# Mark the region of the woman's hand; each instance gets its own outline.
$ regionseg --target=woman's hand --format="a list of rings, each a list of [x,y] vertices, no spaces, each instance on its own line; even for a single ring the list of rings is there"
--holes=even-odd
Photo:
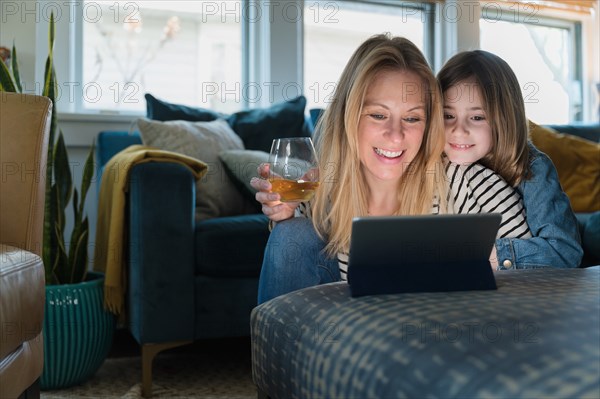
[[[251,186],[258,191],[255,195],[256,200],[262,205],[262,212],[271,220],[276,222],[288,219],[294,217],[294,212],[299,203],[300,202],[280,202],[280,194],[271,192],[272,188],[271,184],[268,179],[269,173],[269,164],[261,164],[258,168],[258,173],[260,177],[255,177],[251,179]]]

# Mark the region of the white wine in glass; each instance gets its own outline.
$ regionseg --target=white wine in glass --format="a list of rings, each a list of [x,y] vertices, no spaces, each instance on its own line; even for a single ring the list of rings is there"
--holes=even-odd
[[[270,169],[269,179],[272,186],[272,191],[279,194],[282,202],[298,202],[311,200],[319,184],[319,169],[315,150],[311,138],[305,137],[297,138],[285,138],[273,140],[269,159]]]

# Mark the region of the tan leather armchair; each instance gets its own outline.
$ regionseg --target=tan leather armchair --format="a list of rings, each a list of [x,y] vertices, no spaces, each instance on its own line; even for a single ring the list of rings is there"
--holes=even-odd
[[[45,175],[52,103],[47,97],[1,92],[0,97],[0,163],[1,167],[0,186],[0,398],[27,398],[40,397],[39,380],[43,367],[43,340],[42,331],[45,301],[45,281],[43,264],[41,259],[44,207]]]

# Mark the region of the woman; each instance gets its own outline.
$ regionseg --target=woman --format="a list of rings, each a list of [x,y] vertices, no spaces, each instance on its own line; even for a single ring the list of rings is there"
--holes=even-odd
[[[441,158],[445,142],[440,92],[435,78],[422,53],[414,44],[405,38],[376,35],[365,41],[354,53],[342,73],[332,102],[324,113],[316,129],[316,147],[323,180],[312,201],[302,208],[305,218],[292,218],[299,203],[280,203],[278,194],[269,192],[271,188],[267,180],[254,178],[251,185],[258,190],[255,198],[263,204],[263,212],[273,221],[286,221],[275,225],[267,245],[259,286],[259,303],[288,292],[313,285],[345,279],[352,218],[357,216],[414,215],[446,212],[446,182]],[[261,169],[261,175],[266,176],[266,169]]]

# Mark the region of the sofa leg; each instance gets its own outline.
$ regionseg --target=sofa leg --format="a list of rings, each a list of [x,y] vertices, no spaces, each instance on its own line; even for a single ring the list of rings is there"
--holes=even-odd
[[[40,397],[40,380],[38,379],[21,394],[18,399],[39,399]]]
[[[163,343],[154,343],[142,344],[141,352],[142,358],[142,396],[149,399],[152,395],[152,364],[155,356],[160,352],[169,349],[192,343],[194,341],[179,341]]]

